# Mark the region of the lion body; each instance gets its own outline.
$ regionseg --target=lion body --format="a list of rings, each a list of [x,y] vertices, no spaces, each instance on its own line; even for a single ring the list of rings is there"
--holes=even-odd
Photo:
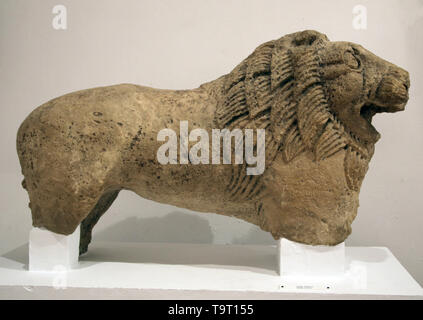
[[[277,238],[283,237],[303,243],[333,245],[343,241],[351,233],[351,224],[357,213],[359,188],[367,170],[377,135],[362,116],[360,109],[371,98],[371,102],[383,106],[394,98],[400,103],[388,112],[405,105],[409,83],[408,76],[404,71],[365,51],[347,43],[331,44],[325,36],[314,31],[304,31],[261,45],[229,74],[191,90],[162,90],[127,84],[78,91],[52,100],[33,111],[22,124],[18,132],[17,149],[29,197],[34,226],[43,227],[58,233],[70,234],[81,224],[81,253],[86,251],[94,226],[122,189],[130,190],[147,199],[203,212],[212,212],[239,218],[257,225]],[[211,137],[211,129],[264,129],[266,133],[265,147],[266,169],[263,175],[246,175],[245,165],[185,164],[160,165],[156,153],[161,144],[157,139],[159,131],[166,128],[179,132],[180,121],[188,121],[191,130],[197,128],[206,129]],[[354,61],[359,50],[361,62]],[[358,122],[355,136],[354,121]]]
[[[224,212],[229,210],[231,214],[240,216],[245,212],[255,210],[252,203],[236,203],[229,198],[224,186],[230,183],[231,166],[179,164],[163,166],[158,163],[156,153],[161,144],[157,139],[157,135],[160,130],[166,128],[179,132],[179,122],[187,119],[192,128],[202,128],[210,132],[213,127],[216,104],[214,96],[205,88],[177,91],[156,89],[134,85],[124,84],[80,91],[63,96],[50,101],[33,111],[22,125],[18,134],[18,148],[27,190],[30,194],[34,225],[51,229],[57,232],[67,234],[72,232],[105,193],[120,189],[130,190],[147,199],[203,212]],[[63,217],[70,209],[70,203],[77,204],[77,208],[72,208],[74,220],[64,223]],[[45,204],[47,199],[58,199],[64,195],[69,198],[62,202],[53,200],[49,209]],[[210,185],[222,186],[215,188],[210,194]]]

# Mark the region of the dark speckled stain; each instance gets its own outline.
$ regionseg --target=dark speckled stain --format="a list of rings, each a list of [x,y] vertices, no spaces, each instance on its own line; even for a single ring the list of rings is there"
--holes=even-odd
[[[139,142],[140,141],[140,137],[142,134],[142,129],[140,126],[139,129],[134,137],[132,138],[129,148],[132,149],[134,148],[135,144]]]

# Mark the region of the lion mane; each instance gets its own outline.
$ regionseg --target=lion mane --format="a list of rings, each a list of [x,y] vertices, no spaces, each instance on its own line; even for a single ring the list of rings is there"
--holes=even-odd
[[[225,76],[223,88],[224,100],[217,106],[215,121],[216,127],[230,129],[241,128],[266,129],[266,166],[270,165],[280,151],[284,161],[288,163],[302,153],[308,151],[312,153],[315,161],[321,161],[345,149],[345,175],[348,187],[355,191],[359,190],[373,152],[360,145],[359,139],[345,128],[328,106],[323,83],[321,79],[321,63],[319,57],[319,52],[329,40],[326,36],[315,31],[302,31],[263,44],[237,66],[232,72]],[[245,164],[233,166],[231,182],[227,189],[233,196],[251,199],[258,196],[263,189],[263,184],[260,176],[245,176]]]

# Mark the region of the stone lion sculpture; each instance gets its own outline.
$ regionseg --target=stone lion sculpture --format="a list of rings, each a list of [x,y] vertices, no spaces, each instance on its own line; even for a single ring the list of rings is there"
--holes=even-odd
[[[250,222],[271,233],[275,239],[282,238],[313,245],[335,245],[345,240],[351,231],[351,224],[357,214],[359,190],[380,135],[370,122],[376,113],[402,111],[408,99],[409,77],[408,72],[376,56],[359,45],[347,42],[331,42],[325,35],[315,31],[302,31],[262,44],[230,73],[192,90],[162,90],[130,84],[124,84],[78,91],[52,100],[35,109],[20,126],[17,136],[17,149],[24,177],[23,186],[29,194],[33,225],[61,234],[70,234],[81,224],[80,254],[87,250],[93,227],[123,189],[132,191],[144,198],[201,212],[211,212],[234,217]],[[193,128],[265,129],[266,170],[260,175],[246,175],[245,164],[209,165],[180,164],[162,165],[156,160],[156,152],[162,143],[157,141],[158,132],[164,128],[172,128],[178,133],[179,122],[187,120]]]

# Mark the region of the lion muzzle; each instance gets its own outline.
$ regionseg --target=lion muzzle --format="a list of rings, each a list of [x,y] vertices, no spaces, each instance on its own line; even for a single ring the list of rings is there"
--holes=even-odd
[[[380,108],[379,112],[392,112],[403,111],[407,102],[409,98],[409,94],[408,93],[410,85],[410,81],[408,72],[400,68],[391,69],[388,72],[383,78],[376,92],[376,98],[375,102]]]

